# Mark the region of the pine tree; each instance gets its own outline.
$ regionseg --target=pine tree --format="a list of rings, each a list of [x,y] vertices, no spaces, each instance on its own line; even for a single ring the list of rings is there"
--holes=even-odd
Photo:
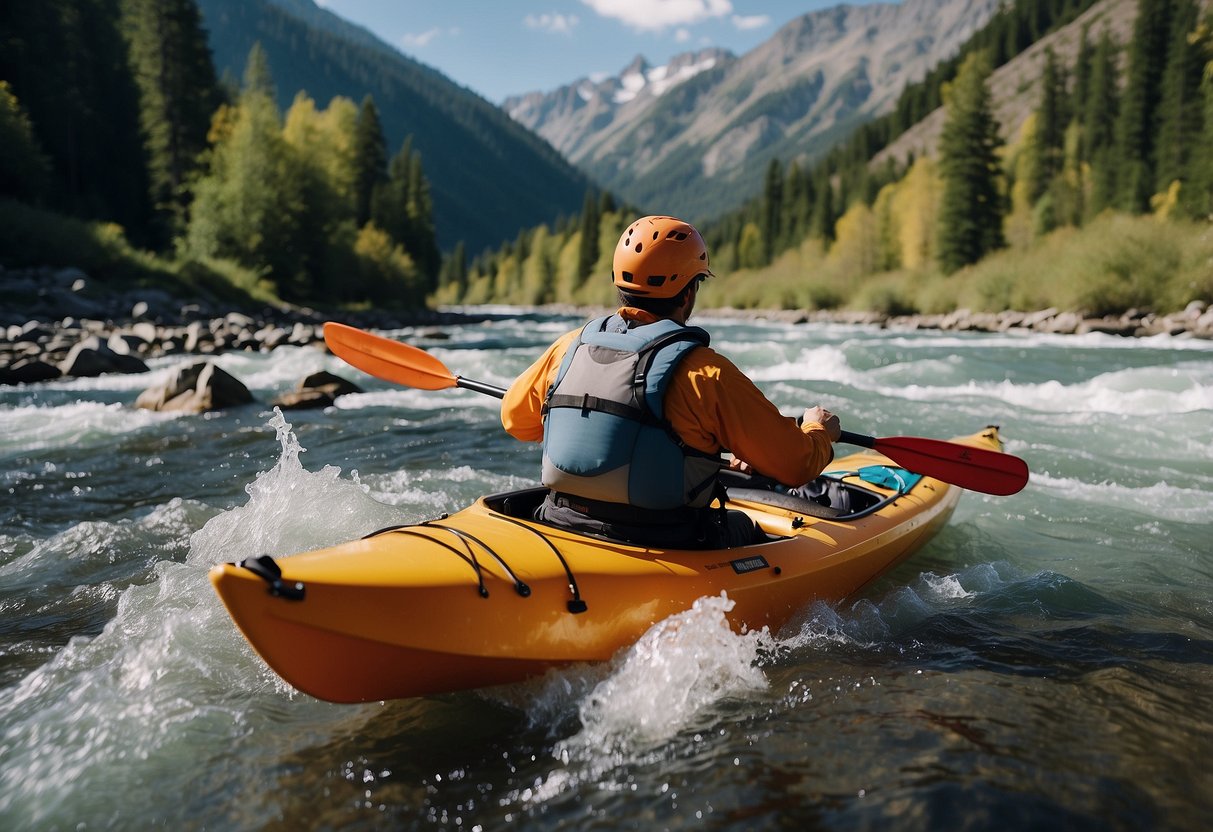
[[[1045,50],[1045,61],[1041,78],[1041,97],[1037,110],[1036,128],[1034,134],[1035,151],[1028,191],[1029,200],[1033,203],[1041,198],[1061,169],[1064,153],[1065,130],[1068,117],[1065,107],[1065,79],[1052,48]]]
[[[938,254],[941,267],[949,273],[978,260],[989,252],[1003,245],[1002,220],[1005,213],[1004,201],[1000,189],[1000,163],[997,152],[1002,144],[993,112],[987,82],[991,70],[986,54],[977,52],[965,59],[955,80],[945,91],[947,118],[940,141],[939,162],[944,188],[940,215],[939,248]]]
[[[265,90],[273,88],[263,51],[254,46],[245,77],[252,82],[232,109],[221,109],[212,130],[218,139],[207,157],[207,172],[193,186],[194,197],[186,240],[187,249],[197,256],[228,258],[267,274],[285,298],[304,299],[312,295],[312,275],[307,272],[307,242],[301,219],[305,213],[302,167],[292,146],[284,139],[276,105]]]
[[[211,116],[223,101],[198,10],[193,0],[123,0],[123,24],[129,47],[129,60],[140,91],[140,116],[148,161],[150,197],[163,235],[183,232],[188,201],[186,182],[197,168],[200,154],[204,150]]]
[[[1202,42],[1197,31],[1198,8],[1192,0],[1175,0],[1170,49],[1161,84],[1162,89],[1158,115],[1157,163],[1154,192],[1164,192],[1174,181],[1184,179],[1191,155],[1200,137],[1203,121],[1200,88],[1206,61]]]
[[[579,225],[579,238],[577,268],[578,281],[583,281],[592,277],[599,255],[599,235],[600,217],[597,210],[597,202],[591,189],[585,194]]]
[[[354,192],[355,224],[360,227],[372,217],[372,200],[375,189],[387,180],[387,157],[386,144],[378,111],[371,96],[367,95],[363,100],[357,118],[354,142],[355,175]]]
[[[1116,161],[1120,169],[1117,182],[1117,206],[1126,211],[1139,212],[1147,210],[1155,182],[1156,154],[1156,120],[1161,98],[1161,81],[1170,44],[1172,9],[1172,0],[1139,0],[1134,33],[1130,46],[1125,88],[1116,129]]]
[[[1194,33],[1193,42],[1205,59],[1202,81],[1198,91],[1198,101],[1192,104],[1202,115],[1201,133],[1194,144],[1187,168],[1187,182],[1181,193],[1181,201],[1186,212],[1194,217],[1213,220],[1213,14],[1209,14]]]
[[[1082,158],[1090,164],[1092,171],[1092,195],[1085,212],[1092,216],[1112,205],[1115,195],[1118,168],[1113,158],[1117,117],[1119,107],[1118,78],[1116,63],[1116,49],[1106,28],[1093,54],[1089,90],[1083,118],[1083,137]]]
[[[778,159],[771,159],[767,169],[763,198],[762,224],[763,250],[766,263],[771,263],[777,250],[777,245],[782,233],[783,188],[784,178],[782,167]]]
[[[834,225],[837,219],[835,208],[834,190],[829,169],[824,167],[813,189],[814,199],[809,228],[810,235],[818,238],[828,243],[834,236]]]
[[[450,256],[444,259],[439,280],[440,286],[447,290],[448,297],[457,300],[461,299],[466,291],[469,275],[465,244],[461,239],[455,246]]]
[[[1094,51],[1089,35],[1090,24],[1083,26],[1081,31],[1079,46],[1074,65],[1074,81],[1069,110],[1074,118],[1081,119],[1084,115],[1089,93]]]
[[[0,193],[36,203],[45,195],[51,174],[50,163],[40,148],[29,120],[7,82],[0,79],[0,149]]]
[[[423,280],[427,292],[436,287],[441,263],[441,254],[438,248],[434,226],[432,201],[428,182],[424,176],[420,154],[412,148],[412,136],[405,139],[399,152],[389,161],[387,179],[375,188],[372,196],[371,221],[384,230],[409,253],[415,262]]]
[[[241,82],[243,94],[256,94],[269,98],[271,102],[276,100],[276,89],[267,54],[259,41],[255,41],[250,50]]]

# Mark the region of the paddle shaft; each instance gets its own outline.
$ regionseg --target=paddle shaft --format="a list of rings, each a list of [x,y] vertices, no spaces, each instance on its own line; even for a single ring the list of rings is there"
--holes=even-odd
[[[505,388],[488,383],[465,378],[461,376],[455,376],[455,382],[458,387],[489,395],[499,399],[503,399],[506,392]]]

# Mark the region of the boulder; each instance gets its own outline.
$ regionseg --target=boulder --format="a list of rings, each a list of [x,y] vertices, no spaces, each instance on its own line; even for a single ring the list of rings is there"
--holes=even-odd
[[[274,399],[272,404],[283,409],[298,409],[321,408],[332,405],[339,396],[351,393],[362,393],[362,389],[348,380],[326,371],[321,371],[310,375],[302,380],[295,390],[282,394]]]
[[[0,385],[12,385],[37,382],[56,379],[63,376],[59,368],[36,357],[18,359],[7,367],[0,368]]]
[[[211,362],[199,362],[179,369],[162,385],[146,389],[136,400],[135,407],[149,410],[199,413],[224,409],[253,402],[252,395],[243,383]]]
[[[81,377],[94,377],[107,373],[141,373],[149,371],[147,365],[136,356],[118,354],[98,338],[94,336],[84,339],[73,346],[66,356],[59,364],[59,369],[64,376]]]

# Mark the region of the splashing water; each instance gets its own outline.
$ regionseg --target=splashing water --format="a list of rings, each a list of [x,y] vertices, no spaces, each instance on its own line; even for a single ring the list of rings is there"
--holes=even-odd
[[[340,541],[400,520],[400,511],[372,500],[358,481],[343,480],[335,466],[308,473],[298,459],[304,450],[280,410],[269,423],[282,449],[276,464],[246,487],[248,503],[215,515],[190,536],[185,562],[160,561],[151,569],[147,582],[121,589],[114,616],[96,637],[74,637],[53,659],[21,680],[0,702],[0,724],[7,726],[0,742],[0,817],[17,819],[17,826],[58,826],[88,817],[101,825],[120,817],[129,801],[159,804],[153,793],[168,771],[208,769],[209,788],[231,793],[245,766],[254,765],[268,752],[271,759],[288,746],[322,734],[335,722],[366,719],[359,709],[343,709],[303,698],[292,703],[294,719],[313,721],[306,729],[281,732],[282,742],[268,748],[251,738],[259,725],[274,718],[278,700],[294,693],[257,659],[232,624],[209,585],[206,574],[212,564],[264,552],[280,554]],[[105,548],[114,536],[66,532],[61,539]],[[240,766],[222,775],[236,749],[244,749]],[[59,557],[46,546],[21,560],[31,570],[30,556]],[[160,525],[164,511],[156,510],[146,525]],[[188,817],[188,798],[176,810]],[[98,553],[84,552],[76,557],[97,559]]]

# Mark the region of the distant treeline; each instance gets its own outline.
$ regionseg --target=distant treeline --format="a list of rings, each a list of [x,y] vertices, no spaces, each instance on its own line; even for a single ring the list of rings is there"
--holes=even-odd
[[[334,97],[323,110],[301,92],[283,118],[275,103],[273,81],[263,52],[254,46],[240,89],[218,83],[194,0],[53,0],[49,2],[5,4],[0,29],[0,194],[32,207],[25,228],[45,228],[49,211],[116,224],[130,241],[178,264],[203,263],[222,272],[235,268],[268,285],[271,294],[290,301],[421,305],[434,289],[441,259],[435,240],[430,194],[419,156],[408,141],[389,159],[376,105],[369,97],[359,104]],[[56,257],[25,240],[20,253],[0,251],[0,264],[39,265]],[[46,227],[44,250],[54,246],[55,229]]]

